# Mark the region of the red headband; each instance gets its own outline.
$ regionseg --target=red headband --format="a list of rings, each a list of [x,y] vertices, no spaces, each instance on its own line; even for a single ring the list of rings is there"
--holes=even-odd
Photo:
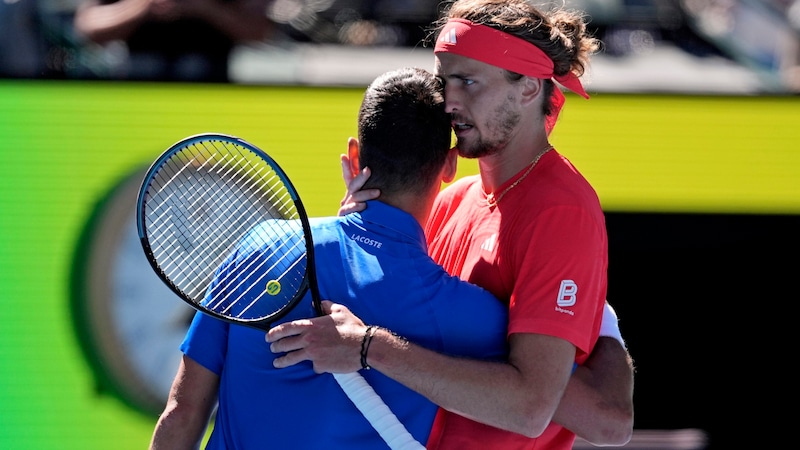
[[[444,26],[435,44],[434,53],[453,53],[480,61],[504,69],[527,76],[543,79],[553,79],[561,85],[585,98],[589,98],[577,76],[572,71],[563,76],[555,76],[553,72],[554,65],[552,60],[540,49],[530,42],[491,27],[474,23],[465,19],[451,18]],[[559,89],[555,89],[551,100],[554,108],[552,116],[548,117],[548,132],[552,129],[559,112],[565,101],[563,94]]]

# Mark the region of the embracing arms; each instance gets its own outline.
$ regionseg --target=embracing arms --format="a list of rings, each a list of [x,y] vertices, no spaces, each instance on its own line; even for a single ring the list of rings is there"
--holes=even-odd
[[[538,436],[551,421],[555,421],[595,445],[623,445],[631,439],[633,428],[633,363],[619,335],[616,315],[607,303],[603,332],[595,347],[588,360],[571,374],[576,347],[563,339],[537,334],[512,334],[509,339],[509,357],[507,363],[479,361],[439,354],[412,343],[385,330],[376,332],[367,350],[366,361],[370,366],[421,394],[442,407],[482,423],[533,437]],[[311,361],[316,372],[351,372],[361,369],[361,344],[368,327],[344,306],[325,301],[326,316],[282,324],[272,329],[267,336],[273,352],[287,352],[275,360],[276,367],[286,367],[305,360]],[[358,190],[370,173],[367,169],[357,175],[351,173],[343,155],[342,166],[348,192],[341,204],[341,211],[363,210],[365,201],[376,197],[379,193],[373,190]]]
[[[623,445],[631,439],[633,420],[633,368],[625,348],[615,338],[602,338],[591,358],[570,377],[574,347],[564,340],[548,336],[531,334],[513,334],[510,339],[509,363],[479,361],[439,354],[409,342],[385,330],[378,330],[370,343],[367,354],[367,362],[370,366],[425,396],[442,407],[477,421],[532,437],[538,436],[553,419],[595,445]],[[275,360],[276,367],[285,367],[307,360],[312,361],[316,372],[351,372],[360,369],[361,344],[367,326],[344,306],[325,301],[323,306],[327,315],[317,318],[284,323],[273,328],[267,335],[273,352],[289,352]]]

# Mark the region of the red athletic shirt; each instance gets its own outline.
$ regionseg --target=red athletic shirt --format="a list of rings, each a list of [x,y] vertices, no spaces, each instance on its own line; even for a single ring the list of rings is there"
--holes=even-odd
[[[479,175],[459,179],[439,194],[426,229],[430,255],[449,272],[489,290],[509,307],[509,333],[533,333],[551,335],[568,340],[577,347],[575,362],[582,363],[591,351],[598,337],[607,286],[607,235],[604,215],[594,189],[565,157],[552,150],[543,156],[533,170],[524,177],[527,167],[496,190],[501,192],[522,178],[517,185],[508,190],[495,206],[488,205]],[[440,409],[427,448],[436,450],[503,449],[569,450],[576,435],[553,422],[540,437],[535,439],[481,424]]]

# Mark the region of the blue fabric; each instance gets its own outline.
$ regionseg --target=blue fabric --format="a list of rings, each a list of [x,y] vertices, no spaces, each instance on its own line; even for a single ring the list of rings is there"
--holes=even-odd
[[[235,317],[241,320],[274,322],[278,318],[275,313],[282,310],[293,301],[305,280],[300,275],[306,273],[306,242],[299,220],[266,220],[251,229],[227,258],[216,272],[202,305],[212,311],[228,317]]]
[[[443,353],[490,359],[504,359],[506,351],[507,309],[486,291],[450,276],[428,257],[422,228],[409,214],[377,201],[370,201],[365,211],[341,217],[312,219],[317,273],[322,298],[345,304],[366,323],[386,327],[418,344]],[[330,374],[316,374],[307,362],[283,370],[272,367],[274,357],[264,339],[265,332],[249,327],[233,325],[198,312],[181,347],[188,356],[220,376],[219,407],[208,449],[274,448],[279,449],[320,449],[389,448],[345,395]],[[426,399],[374,370],[361,370],[362,374],[416,439],[425,445],[438,407]],[[309,294],[280,322],[315,316]]]

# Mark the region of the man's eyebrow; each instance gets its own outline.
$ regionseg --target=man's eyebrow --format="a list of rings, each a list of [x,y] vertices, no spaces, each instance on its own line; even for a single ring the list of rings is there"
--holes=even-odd
[[[469,78],[469,74],[459,73],[451,73],[443,76],[441,77],[448,79],[464,79]]]

